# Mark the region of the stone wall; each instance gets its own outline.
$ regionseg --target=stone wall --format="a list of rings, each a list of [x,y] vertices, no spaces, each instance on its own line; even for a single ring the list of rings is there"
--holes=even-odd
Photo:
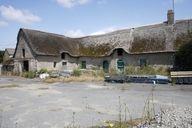
[[[14,71],[16,72],[20,72],[20,73],[24,71],[24,61],[28,61],[28,66],[29,70],[31,70],[35,71],[37,69],[36,66],[36,61],[34,57],[34,55],[29,46],[26,38],[22,32],[18,34],[21,35],[18,38],[18,42],[20,42],[16,44],[18,45],[15,50],[15,55],[14,59],[15,57],[14,64]],[[24,48],[25,56],[23,56],[23,52],[22,48],[23,50]]]

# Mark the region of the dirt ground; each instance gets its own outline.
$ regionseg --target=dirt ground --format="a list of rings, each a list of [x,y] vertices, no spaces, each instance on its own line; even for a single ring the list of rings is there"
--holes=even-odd
[[[120,84],[116,83],[94,82],[82,82],[60,83],[56,83],[50,84],[44,83],[39,79],[28,79],[20,77],[8,76],[0,76],[0,126],[3,128],[52,128],[79,127],[86,127],[107,125],[103,120],[119,120],[119,114],[121,114],[123,120],[124,118],[129,119],[130,117],[135,118],[141,118],[145,107],[145,105],[150,106],[148,110],[155,109],[150,114],[157,113],[161,109],[165,109],[169,107],[176,106],[184,107],[188,106],[192,106],[192,85],[180,85],[172,86],[168,84],[161,85],[128,83]]]

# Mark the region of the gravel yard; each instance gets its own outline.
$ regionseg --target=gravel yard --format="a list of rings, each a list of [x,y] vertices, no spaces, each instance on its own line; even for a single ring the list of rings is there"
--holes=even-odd
[[[130,117],[134,119],[142,117],[145,106],[147,105],[153,110],[151,114],[155,113],[156,120],[165,124],[167,123],[166,127],[172,125],[162,119],[171,120],[176,118],[178,121],[182,115],[183,115],[192,120],[192,114],[191,110],[192,104],[192,85],[180,85],[172,86],[168,84],[161,85],[128,83],[120,84],[116,83],[94,82],[82,82],[60,83],[56,83],[50,84],[44,83],[39,79],[26,79],[21,77],[5,76],[0,76],[0,111],[0,124],[2,128],[53,128],[78,127],[82,127],[101,126],[108,125],[102,121],[106,120],[113,121],[119,119],[120,109],[121,108],[122,119],[129,119]],[[149,127],[149,125],[145,124],[141,127]],[[167,113],[163,115],[159,112],[164,112]],[[125,107],[127,109],[125,117]],[[169,116],[163,116],[169,113]],[[190,123],[187,125],[191,127]],[[173,120],[171,123],[175,123]],[[179,127],[183,127],[178,125],[176,124]]]

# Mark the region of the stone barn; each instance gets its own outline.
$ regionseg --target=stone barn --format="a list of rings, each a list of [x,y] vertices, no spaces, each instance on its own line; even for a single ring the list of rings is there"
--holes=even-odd
[[[13,48],[6,48],[4,53],[2,66],[2,70],[3,74],[7,74],[8,75],[13,73],[14,63],[14,58],[13,57],[15,49]]]
[[[174,59],[173,56],[175,52],[181,44],[183,38],[187,38],[188,34],[187,31],[192,29],[192,19],[178,20],[174,21],[174,14],[169,9],[168,14],[168,21],[160,23],[149,25],[126,29],[119,30],[105,34],[101,35],[81,37],[82,38],[70,38],[63,35],[22,28],[18,32],[17,42],[14,55],[15,62],[14,63],[14,70],[19,72],[26,71],[37,71],[43,68],[50,70],[72,70],[80,66],[86,69],[102,69],[106,70],[109,68],[114,68],[122,71],[126,66],[130,65],[139,66],[148,64],[153,66],[157,68],[160,67],[172,67],[174,63]]]

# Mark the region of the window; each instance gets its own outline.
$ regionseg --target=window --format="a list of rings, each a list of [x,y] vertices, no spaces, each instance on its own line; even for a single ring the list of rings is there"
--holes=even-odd
[[[120,59],[117,63],[117,66],[119,67],[117,67],[119,71],[124,71],[124,62],[121,60]]]
[[[147,60],[145,58],[141,58],[143,59],[140,59],[140,66],[146,66],[147,64]]]
[[[53,65],[54,69],[56,66],[56,62],[54,62]]]
[[[62,53],[61,55],[61,59],[65,59],[65,53]]]
[[[82,69],[86,69],[86,61],[82,61]]]
[[[22,53],[24,59],[25,57],[25,49],[22,49]]]
[[[123,49],[117,49],[118,56],[123,56]]]

